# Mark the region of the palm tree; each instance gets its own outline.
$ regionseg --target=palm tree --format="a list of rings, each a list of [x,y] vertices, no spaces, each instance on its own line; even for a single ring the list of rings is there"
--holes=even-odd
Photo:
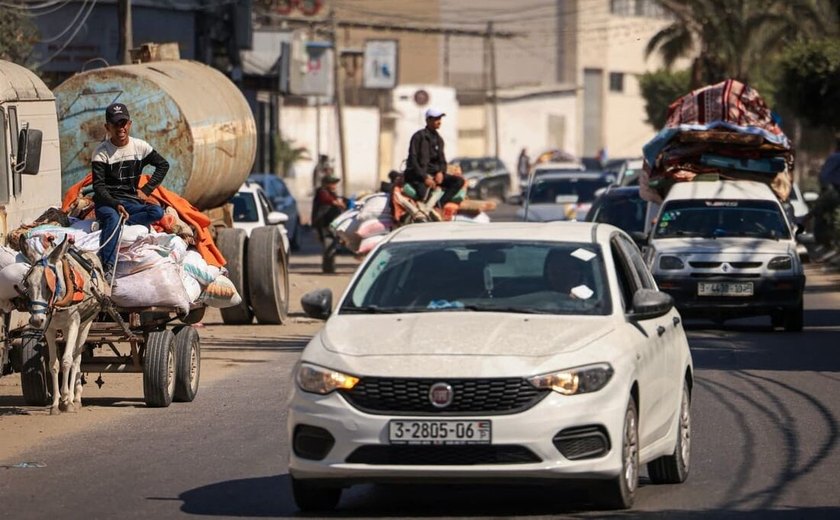
[[[672,18],[672,22],[654,35],[646,46],[646,58],[658,51],[668,69],[677,59],[694,56],[692,67],[692,88],[730,78],[734,78],[747,82],[754,78],[786,44],[803,36],[827,31],[824,21],[825,0],[656,0]]]

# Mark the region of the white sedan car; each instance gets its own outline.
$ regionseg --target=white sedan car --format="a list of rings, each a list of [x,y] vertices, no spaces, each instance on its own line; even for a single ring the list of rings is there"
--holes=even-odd
[[[333,313],[329,290],[313,291],[302,298],[309,316],[329,317],[324,327],[308,344],[297,367],[288,417],[288,432],[292,447],[289,465],[294,497],[302,510],[332,509],[338,504],[343,486],[363,482],[499,480],[505,482],[540,480],[558,486],[561,479],[595,480],[599,490],[595,497],[609,508],[628,508],[633,504],[641,464],[646,463],[653,483],[680,483],[687,477],[690,462],[692,361],[679,315],[668,295],[658,291],[636,245],[622,230],[606,224],[556,222],[552,223],[428,224],[403,227],[389,236],[365,259]]]

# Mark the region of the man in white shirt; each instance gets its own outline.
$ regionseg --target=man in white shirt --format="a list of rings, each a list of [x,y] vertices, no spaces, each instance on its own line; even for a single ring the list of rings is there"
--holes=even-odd
[[[119,237],[116,229],[121,224],[149,226],[163,217],[164,211],[150,196],[153,190],[160,185],[169,169],[169,163],[145,141],[130,137],[131,121],[127,107],[121,103],[113,103],[106,108],[106,128],[109,138],[98,145],[92,156],[92,167],[95,208],[101,231],[100,244],[102,248],[99,253],[107,279],[112,279]],[[142,170],[147,164],[156,167],[150,180],[142,189],[138,187]]]

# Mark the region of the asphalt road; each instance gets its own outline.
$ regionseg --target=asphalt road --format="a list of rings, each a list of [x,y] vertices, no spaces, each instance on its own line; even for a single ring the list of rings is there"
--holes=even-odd
[[[810,270],[804,333],[770,332],[768,319],[738,320],[717,328],[706,322],[686,323],[696,369],[696,383],[692,409],[694,430],[691,477],[681,486],[653,486],[643,479],[634,511],[607,514],[592,510],[585,493],[576,490],[467,486],[359,486],[346,490],[336,516],[356,518],[386,517],[529,518],[568,516],[581,517],[746,518],[840,518],[838,423],[840,412],[840,298],[838,278]],[[306,338],[297,337],[257,338],[237,344],[204,345],[204,356],[237,356],[239,352],[260,352],[260,358],[203,387],[193,404],[176,403],[166,409],[151,409],[138,405],[121,420],[92,425],[84,433],[68,435],[52,443],[32,446],[18,462],[35,462],[43,467],[0,467],[0,519],[59,518],[285,517],[299,515],[291,498],[286,467],[287,440],[283,425],[291,371]],[[318,257],[298,254],[293,265],[318,279],[312,268]]]

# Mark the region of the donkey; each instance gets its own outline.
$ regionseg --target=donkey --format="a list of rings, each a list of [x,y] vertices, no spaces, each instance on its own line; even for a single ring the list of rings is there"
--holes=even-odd
[[[82,385],[80,368],[82,351],[92,324],[102,307],[103,298],[110,295],[98,255],[90,253],[67,254],[72,242],[68,236],[60,245],[55,245],[49,253],[42,257],[22,241],[22,251],[33,264],[24,280],[24,294],[27,298],[30,315],[29,323],[34,329],[43,331],[48,347],[53,399],[50,409],[51,415],[64,411],[74,412],[81,408]],[[62,331],[65,347],[60,361],[58,355],[57,332]],[[47,237],[48,244],[54,243],[53,237]],[[59,369],[63,377],[59,388]]]

